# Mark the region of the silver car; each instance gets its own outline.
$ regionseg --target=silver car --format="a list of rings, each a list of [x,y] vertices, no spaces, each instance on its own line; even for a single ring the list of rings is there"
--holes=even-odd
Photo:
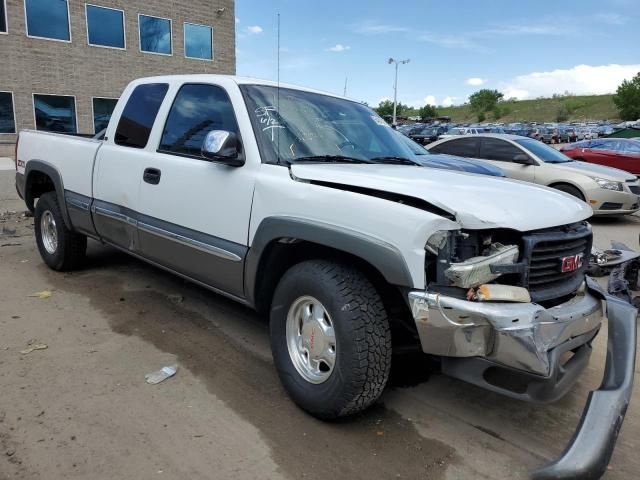
[[[507,177],[555,188],[587,202],[592,208],[595,215],[620,215],[634,213],[640,209],[638,194],[640,190],[640,183],[636,177],[619,169],[573,160],[551,147],[531,138],[513,135],[481,134],[443,139],[429,145],[427,149],[433,153],[440,153],[483,160],[501,168]]]

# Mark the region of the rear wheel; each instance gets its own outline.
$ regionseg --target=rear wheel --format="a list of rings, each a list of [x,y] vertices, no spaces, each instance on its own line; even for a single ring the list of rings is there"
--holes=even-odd
[[[553,188],[569,194],[583,201],[585,201],[585,199],[580,190],[573,186],[564,184],[559,184],[561,185],[555,185]]]
[[[357,270],[330,261],[312,260],[295,265],[284,275],[275,291],[270,314],[271,345],[275,364],[284,387],[293,400],[303,409],[318,418],[329,419],[356,413],[368,407],[380,396],[388,379],[391,362],[391,338],[388,320],[381,298],[369,280]]]
[[[65,271],[77,268],[82,264],[86,254],[87,240],[86,236],[79,234],[68,229],[64,222],[55,192],[47,192],[40,197],[35,208],[34,221],[36,241],[39,252],[45,263],[54,270]]]

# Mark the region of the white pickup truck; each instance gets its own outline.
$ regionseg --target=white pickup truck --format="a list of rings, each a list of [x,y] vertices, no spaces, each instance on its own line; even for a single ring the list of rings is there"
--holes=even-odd
[[[394,347],[412,345],[440,360],[444,373],[524,401],[554,402],[569,390],[588,363],[592,342],[603,322],[603,302],[608,305],[609,350],[603,386],[592,393],[574,440],[560,459],[534,474],[538,478],[595,478],[605,470],[630,397],[635,357],[635,309],[610,297],[585,276],[592,240],[589,206],[561,192],[509,180],[419,167],[407,145],[366,105],[313,90],[230,76],[192,75],[147,78],[132,82],[124,91],[102,138],[89,139],[43,132],[21,131],[17,148],[17,187],[28,208],[34,209],[37,246],[46,264],[56,271],[80,267],[91,237],[270,315],[271,340],[274,362],[284,387],[296,403],[317,418],[334,418],[363,410],[381,395],[389,374]]]

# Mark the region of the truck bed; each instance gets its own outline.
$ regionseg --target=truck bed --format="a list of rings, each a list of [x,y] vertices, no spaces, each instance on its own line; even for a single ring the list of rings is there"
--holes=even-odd
[[[64,189],[69,190],[90,197],[92,196],[92,184],[94,160],[102,141],[73,135],[27,130],[20,131],[18,147],[18,158],[22,159],[37,160],[47,164],[55,165],[60,172],[64,182]],[[18,172],[25,174],[25,165],[18,164]]]

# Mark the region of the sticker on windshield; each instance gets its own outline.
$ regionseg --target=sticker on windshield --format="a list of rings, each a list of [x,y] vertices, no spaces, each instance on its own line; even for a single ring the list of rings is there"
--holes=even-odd
[[[381,126],[387,126],[387,123],[379,116],[375,115],[371,115],[372,120],[377,124]]]
[[[275,106],[266,106],[264,107],[260,107],[255,110],[255,113],[261,124],[263,132],[270,131],[271,133],[271,139],[272,143],[275,139],[274,134],[275,129],[284,128],[284,126],[280,125],[278,119],[273,115],[277,115],[277,111]]]

